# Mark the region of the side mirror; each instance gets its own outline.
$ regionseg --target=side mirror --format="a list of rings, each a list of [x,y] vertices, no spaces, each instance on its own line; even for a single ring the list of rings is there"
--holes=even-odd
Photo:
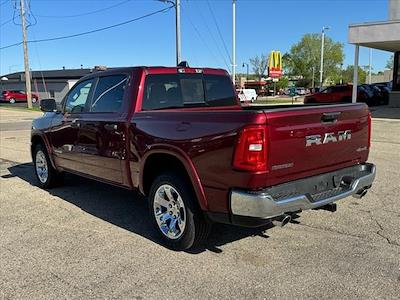
[[[55,99],[42,99],[40,102],[40,110],[44,112],[55,112],[57,111],[57,107]]]

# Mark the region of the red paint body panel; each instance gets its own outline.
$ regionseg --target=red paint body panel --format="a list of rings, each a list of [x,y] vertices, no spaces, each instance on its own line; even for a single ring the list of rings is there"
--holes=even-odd
[[[230,189],[235,188],[257,190],[298,179],[320,174],[364,162],[368,159],[368,107],[363,104],[351,104],[323,106],[293,106],[289,108],[271,107],[252,107],[242,108],[239,104],[232,106],[170,109],[147,111],[141,111],[145,79],[147,74],[176,74],[179,68],[152,67],[154,68],[138,67],[112,70],[88,76],[81,80],[120,72],[129,73],[132,78],[125,93],[122,113],[115,115],[99,114],[95,117],[90,113],[74,115],[74,118],[81,119],[86,131],[81,131],[68,127],[71,116],[61,113],[50,113],[34,121],[35,130],[32,135],[41,134],[46,136],[51,154],[57,167],[85,174],[85,168],[91,165],[91,173],[86,175],[107,182],[143,191],[143,171],[147,160],[151,155],[161,153],[173,156],[179,160],[186,170],[192,183],[201,207],[204,211],[230,213],[228,197]],[[232,166],[235,148],[242,129],[249,125],[260,125],[266,127],[267,137],[267,170],[256,173],[234,170]],[[305,136],[351,130],[351,140],[305,147]],[[196,73],[199,69],[205,74],[229,76],[225,70],[185,68],[185,73]],[[115,123],[124,137],[120,140],[104,129],[107,122]],[[324,113],[336,113],[340,113],[336,123],[322,124],[320,119]],[[70,157],[61,162],[64,147],[76,148],[79,153],[67,153]],[[120,171],[120,176],[110,176],[111,171],[116,172]]]

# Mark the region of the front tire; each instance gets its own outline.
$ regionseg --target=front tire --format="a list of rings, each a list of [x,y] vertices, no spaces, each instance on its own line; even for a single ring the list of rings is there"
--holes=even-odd
[[[188,181],[174,173],[165,173],[158,176],[154,181],[151,187],[149,197],[149,208],[153,222],[162,239],[163,243],[169,248],[176,250],[184,250],[197,247],[205,242],[211,228],[211,224],[206,221],[197,203],[197,199]]]
[[[35,148],[33,155],[34,165],[36,177],[38,181],[38,185],[42,188],[49,189],[59,185],[63,179],[62,173],[60,173],[55,169],[53,167],[46,149],[42,144],[38,144]]]
[[[32,103],[35,103],[39,100],[35,97],[32,98]]]
[[[9,101],[9,103],[14,104],[16,102],[15,98],[10,98]]]

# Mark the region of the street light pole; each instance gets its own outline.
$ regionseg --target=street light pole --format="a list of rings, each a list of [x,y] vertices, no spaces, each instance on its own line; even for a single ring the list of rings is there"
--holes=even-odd
[[[315,68],[313,65],[312,70],[312,83],[313,93],[315,89]]]
[[[25,83],[27,99],[28,108],[32,109],[32,100],[31,85],[30,76],[29,61],[28,57],[27,36],[26,26],[25,11],[25,0],[20,0],[20,11],[22,23],[23,43],[24,59],[25,79]]]
[[[372,82],[372,48],[370,48],[369,51],[369,72],[368,83],[371,84]]]
[[[175,4],[176,14],[176,63],[178,66],[181,61],[181,35],[180,16],[180,0],[176,0]]]
[[[177,67],[181,61],[181,35],[180,8],[180,0],[158,0],[158,1],[171,4],[175,7],[176,17],[176,63]]]
[[[327,30],[331,28],[329,27],[324,27],[326,26],[322,27],[322,31],[321,46],[321,53],[320,70],[320,89],[322,89],[323,85],[323,72],[324,54],[324,50],[325,34],[325,30]]]
[[[248,81],[249,71],[249,64],[247,63],[243,63],[242,67],[244,67],[246,64],[247,69],[246,78],[246,83]]]

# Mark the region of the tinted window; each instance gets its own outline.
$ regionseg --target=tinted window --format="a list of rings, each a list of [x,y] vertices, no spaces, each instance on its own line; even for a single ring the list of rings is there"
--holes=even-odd
[[[122,104],[126,85],[128,79],[126,75],[113,75],[115,76],[100,77],[96,88],[91,106],[91,112],[118,112]]]
[[[324,90],[320,92],[322,93],[332,93],[333,91],[334,90],[330,87],[329,87]]]
[[[65,112],[72,113],[79,113],[84,111],[87,100],[88,100],[90,91],[92,86],[93,80],[88,80],[80,83],[71,90],[67,97],[65,107]]]
[[[146,79],[143,103],[143,109],[146,110],[176,107],[224,106],[237,104],[235,95],[232,83],[229,77],[220,75],[185,74],[184,74],[164,74],[160,75],[148,75]]]
[[[235,95],[231,79],[227,76],[213,75],[204,75],[206,90],[206,101],[209,105],[214,106],[227,106],[236,104],[236,95]]]

